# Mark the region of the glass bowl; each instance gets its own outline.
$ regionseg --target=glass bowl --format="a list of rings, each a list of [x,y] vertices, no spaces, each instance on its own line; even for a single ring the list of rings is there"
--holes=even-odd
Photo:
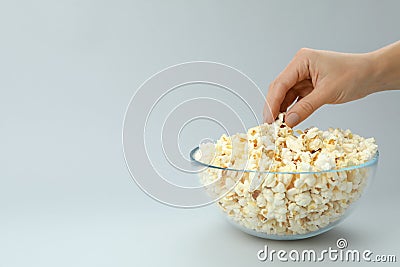
[[[328,231],[340,223],[350,214],[359,198],[365,191],[375,174],[379,156],[379,151],[368,161],[362,164],[339,169],[315,172],[259,172],[252,170],[241,170],[229,168],[223,168],[209,164],[200,161],[200,150],[198,146],[191,151],[190,156],[192,163],[202,168],[199,172],[200,179],[205,187],[208,195],[214,199],[222,210],[229,222],[247,234],[263,238],[277,240],[294,240],[312,237]],[[300,190],[293,185],[292,190],[288,187],[283,191],[275,192],[263,182],[256,190],[249,190],[250,178],[261,174],[264,178],[260,181],[267,179],[282,179],[283,176],[292,181],[308,179],[315,180],[314,185]],[[214,180],[208,184],[204,181]]]

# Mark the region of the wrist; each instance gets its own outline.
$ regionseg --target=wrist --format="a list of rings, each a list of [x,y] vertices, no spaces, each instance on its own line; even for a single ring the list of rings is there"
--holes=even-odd
[[[382,91],[386,90],[385,78],[388,66],[387,65],[386,59],[384,55],[382,50],[377,50],[372,52],[368,53],[369,59],[370,57],[371,71],[370,76],[372,81],[370,91],[371,89],[371,93],[376,92]]]
[[[384,65],[381,61],[380,56],[376,51],[363,54],[356,55],[360,58],[359,63],[359,68],[360,77],[359,75],[360,87],[362,97],[382,90],[381,81],[384,74]]]
[[[382,59],[382,55],[379,50],[378,50],[364,54],[366,58],[368,66],[368,69],[366,79],[368,81],[365,89],[367,92],[367,94],[371,94],[376,92],[383,91],[382,82],[383,84],[385,69],[385,64]]]
[[[372,81],[371,86],[371,93],[376,92],[388,90],[399,89],[400,87],[400,47],[400,42],[388,46],[369,53],[367,53],[371,63],[371,71],[370,75]]]

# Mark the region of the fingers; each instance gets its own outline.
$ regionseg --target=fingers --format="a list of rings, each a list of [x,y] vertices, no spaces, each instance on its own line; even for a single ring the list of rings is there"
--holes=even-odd
[[[266,103],[264,109],[264,120],[269,123],[273,122],[278,114],[282,103],[288,91],[297,83],[309,78],[310,75],[309,70],[309,63],[311,54],[311,50],[307,49],[301,49],[292,60],[288,65],[278,76],[271,84],[268,91],[266,99]]]
[[[289,127],[293,127],[300,123],[312,114],[316,110],[326,103],[326,98],[321,94],[320,90],[314,90],[309,94],[299,100],[294,105],[287,113],[285,117],[285,122]]]
[[[288,107],[291,106],[298,97],[300,98],[305,96],[307,95],[314,89],[311,80],[307,79],[302,81],[298,83],[288,91],[282,103],[280,108],[280,112],[284,112],[287,111]]]
[[[290,89],[287,93],[280,107],[280,112],[285,112],[288,108],[288,107],[294,103],[294,101],[299,97],[298,92],[293,89]]]

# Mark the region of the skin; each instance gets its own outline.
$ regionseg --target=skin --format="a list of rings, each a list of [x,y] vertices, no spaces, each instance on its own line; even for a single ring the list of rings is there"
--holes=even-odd
[[[400,89],[400,41],[372,52],[361,54],[355,54],[326,51],[303,48],[298,51],[292,60],[271,84],[268,91],[264,111],[264,121],[269,123],[273,122],[280,112],[286,112],[285,123],[292,128],[304,120],[323,105],[344,103],[359,99],[375,92]]]

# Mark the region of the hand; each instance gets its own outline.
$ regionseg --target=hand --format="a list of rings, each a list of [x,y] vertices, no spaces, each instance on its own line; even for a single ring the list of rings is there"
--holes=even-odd
[[[264,120],[269,123],[272,123],[280,112],[285,112],[295,101],[295,103],[287,112],[285,119],[287,125],[293,127],[308,117],[316,110],[324,104],[337,104],[347,102],[361,98],[373,92],[377,85],[376,81],[378,80],[375,68],[375,61],[376,57],[375,53],[357,54],[350,54],[309,49],[303,49],[300,49],[288,65],[271,84],[266,99],[266,103],[264,109]]]

